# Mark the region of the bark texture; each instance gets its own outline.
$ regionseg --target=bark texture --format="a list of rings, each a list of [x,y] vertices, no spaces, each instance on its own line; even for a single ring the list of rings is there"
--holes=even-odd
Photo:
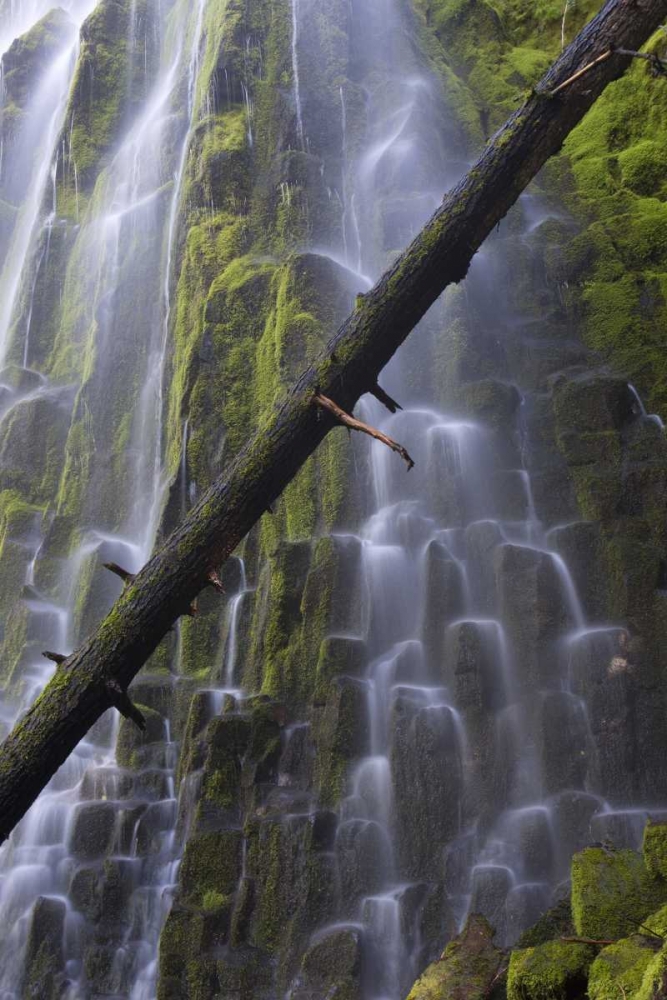
[[[122,694],[176,619],[189,611],[193,600],[254,524],[278,496],[337,421],[333,415],[312,403],[316,393],[329,398],[349,414],[362,393],[375,392],[379,373],[445,287],[464,278],[474,254],[548,158],[554,154],[608,84],[623,73],[633,58],[616,50],[637,50],[667,18],[667,0],[610,0],[547,72],[544,79],[487,145],[478,161],[450,193],[419,235],[369,293],[359,298],[356,308],[315,363],[308,368],[246,446],[156,554],[129,583],[109,615],[79,649],[58,666],[53,679],[5,741],[0,752],[0,840],[4,840],[72,750],[104,711],[113,705],[130,712]],[[578,77],[577,73],[597,60],[597,65]]]

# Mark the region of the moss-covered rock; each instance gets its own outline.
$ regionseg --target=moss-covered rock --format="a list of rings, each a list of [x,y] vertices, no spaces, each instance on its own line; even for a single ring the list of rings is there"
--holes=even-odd
[[[657,877],[667,878],[667,823],[659,822],[653,822],[649,820],[645,826],[643,838],[643,856],[647,869],[652,876]]]
[[[159,712],[142,704],[136,703],[146,721],[146,726],[144,730],[140,730],[131,720],[125,718],[121,719],[117,743],[116,752],[118,764],[124,767],[139,767],[150,762],[152,753],[161,754],[165,731],[164,718]]]
[[[351,763],[363,757],[370,747],[370,722],[366,684],[355,678],[342,676],[329,683],[325,706],[313,709],[313,738],[317,751],[315,767],[315,778],[323,803],[331,806],[340,798]]]
[[[645,973],[655,956],[655,948],[650,946],[650,939],[637,935],[621,940],[603,949],[592,964],[589,972],[588,993],[590,1000],[611,1000],[621,994],[631,1000],[636,997]]]
[[[90,187],[94,180],[102,157],[110,153],[122,125],[131,77],[128,47],[131,7],[129,0],[103,0],[86,20],[81,28],[81,44],[70,104],[70,158],[76,166],[80,184],[83,188]]]
[[[4,93],[3,110],[3,119],[0,128],[5,139],[5,115],[7,120],[13,120],[15,127],[17,122],[13,109],[24,110],[40,79],[53,59],[64,47],[65,43],[73,40],[75,33],[75,24],[62,8],[55,7],[38,20],[28,32],[16,39],[1,57]]]
[[[302,986],[295,995],[295,999],[306,1000],[326,995],[342,1000],[358,1000],[362,995],[361,977],[362,971],[362,940],[360,931],[356,928],[342,929],[323,935],[311,945],[304,955],[301,967]]]
[[[615,850],[602,847],[591,847],[575,855],[572,862],[572,913],[577,934],[596,939],[620,938],[638,926],[667,899],[667,885],[661,877],[654,878],[649,872],[641,855],[629,850]]]
[[[510,959],[507,986],[507,1000],[577,1000],[585,994],[588,969],[595,955],[593,947],[582,944],[558,941],[552,941],[535,947],[513,952]]]
[[[182,862],[181,883],[184,889],[183,898],[186,903],[206,909],[212,908],[235,891],[241,872],[242,833],[237,830],[222,830],[193,836],[188,841]]]
[[[667,995],[667,949],[664,945],[660,950],[651,960],[647,966],[642,977],[641,984],[631,1000],[663,1000]]]
[[[471,916],[461,934],[447,946],[440,959],[429,966],[411,990],[408,1000],[482,1000],[489,995],[489,990],[497,975],[504,955],[493,943],[493,929],[483,917]]]

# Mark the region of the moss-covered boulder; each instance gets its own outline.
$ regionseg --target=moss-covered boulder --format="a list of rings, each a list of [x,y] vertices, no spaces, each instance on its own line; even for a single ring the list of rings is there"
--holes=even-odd
[[[649,872],[641,855],[631,850],[612,850],[602,847],[591,847],[575,855],[572,861],[572,913],[577,934],[599,940],[620,938],[637,927],[667,899],[667,883],[660,877],[654,878]]]
[[[633,1000],[642,984],[645,972],[655,957],[655,947],[651,947],[651,939],[640,935],[635,935],[621,940],[603,949],[592,964],[589,974],[588,987],[588,997],[592,1000],[612,1000],[620,996]]]
[[[489,996],[491,987],[499,971],[503,957],[503,952],[493,944],[493,929],[483,917],[473,915],[469,918],[463,931],[456,939],[448,944],[441,958],[429,966],[411,990],[408,1000],[483,1000]]]
[[[35,392],[17,402],[4,416],[0,425],[0,489],[18,490],[27,501],[38,503],[53,495],[62,467],[62,456],[69,425],[69,416],[72,404],[72,393],[70,388],[54,388],[39,392]]]
[[[507,985],[507,1000],[580,1000],[585,995],[588,969],[595,953],[592,947],[578,943],[558,941],[553,941],[531,948],[515,951],[511,954]]]
[[[629,1000],[665,1000],[667,996],[667,946],[663,946],[657,954],[651,959],[644,972],[641,984],[634,995],[629,996]]]
[[[247,716],[231,713],[220,718],[213,719],[207,728],[205,742],[208,749],[202,776],[201,796],[197,809],[197,823],[207,825],[213,823],[222,826],[234,826],[240,822],[241,778],[243,760],[251,735],[251,723]]]

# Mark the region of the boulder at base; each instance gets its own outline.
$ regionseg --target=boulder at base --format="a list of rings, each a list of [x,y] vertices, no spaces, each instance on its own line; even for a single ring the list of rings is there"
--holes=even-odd
[[[413,987],[407,1000],[480,1000],[490,997],[494,981],[499,975],[503,953],[493,943],[494,930],[483,917],[472,914],[461,934],[447,945],[441,958],[430,965]]]

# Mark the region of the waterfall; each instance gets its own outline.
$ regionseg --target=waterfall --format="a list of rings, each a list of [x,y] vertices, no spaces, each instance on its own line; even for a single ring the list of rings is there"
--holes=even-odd
[[[302,112],[299,66],[298,46],[299,26],[299,0],[291,0],[292,24],[292,36],[291,45],[293,82],[296,119],[297,139],[300,147],[304,149],[304,130]]]
[[[204,8],[202,0],[192,20],[186,4],[176,14],[176,45],[164,43],[161,63],[154,80],[146,80],[146,96],[108,163],[95,199],[81,220],[77,165],[71,158],[71,129],[62,136],[69,88],[79,46],[70,39],[45,71],[26,114],[25,143],[39,133],[40,143],[29,151],[37,166],[22,190],[12,192],[21,205],[3,273],[2,344],[6,353],[10,328],[26,273],[32,272],[24,325],[23,366],[31,356],[30,335],[35,291],[48,260],[55,224],[62,230],[55,190],[60,170],[73,179],[76,209],[74,233],[86,259],[85,286],[89,302],[108,304],[82,317],[97,338],[94,363],[87,373],[90,387],[114,381],[121,316],[108,308],[123,289],[126,296],[135,270],[138,279],[162,288],[162,322],[149,345],[134,337],[135,359],[144,384],[129,404],[135,411],[125,459],[131,472],[127,494],[117,496],[113,518],[101,514],[103,495],[91,484],[88,510],[93,521],[59,573],[59,602],[51,601],[43,591],[39,564],[44,538],[36,535],[25,577],[32,628],[45,647],[67,652],[76,640],[77,602],[99,560],[110,559],[135,572],[151,553],[166,486],[162,470],[163,381],[172,303],[171,275],[183,178],[195,108]],[[177,791],[174,786],[176,751],[166,718],[162,743],[133,778],[114,757],[118,720],[109,712],[58,774],[1,854],[0,911],[13,930],[2,946],[2,996],[16,997],[29,956],[31,927],[39,928],[35,898],[45,898],[62,933],[69,998],[83,997],[88,974],[82,961],[85,942],[81,912],[91,905],[71,881],[73,870],[109,855],[108,875],[124,885],[126,911],[111,946],[103,946],[107,967],[100,987],[140,1000],[155,996],[157,942],[177,872],[179,848],[175,838]],[[7,706],[12,715],[28,706],[51,674],[36,652],[25,666],[23,688],[18,703]],[[155,150],[178,140],[167,210],[163,204],[164,163]],[[8,37],[30,28],[44,10],[38,4],[21,6]],[[128,20],[128,90],[131,94],[134,50],[139,43],[134,3]],[[72,4],[70,10],[82,22],[93,4]],[[32,396],[63,392],[44,380]],[[109,581],[99,579],[95,585],[110,600]],[[174,132],[175,113],[185,126]],[[101,420],[105,404],[100,401],[95,414]],[[45,228],[46,239],[39,239],[39,224]],[[183,79],[186,101],[181,108]],[[33,397],[22,395],[19,406]],[[44,197],[52,184],[53,197]]]
[[[464,286],[440,300],[380,376],[401,408],[391,413],[369,394],[357,404],[359,417],[406,446],[416,462],[411,472],[381,443],[332,436],[199,600],[198,616],[179,619],[133,685],[148,722],[141,737],[111,710],[96,724],[0,851],[0,999],[15,1000],[34,987],[36,941],[49,953],[44,981],[67,1000],[105,996],[155,1000],[161,975],[177,997],[191,989],[191,958],[212,996],[232,996],[242,980],[257,997],[301,999],[355,989],[362,1000],[403,1000],[415,978],[472,913],[484,913],[507,948],[557,899],[572,853],[595,836],[637,848],[648,812],[663,816],[662,804],[643,795],[630,752],[607,738],[627,707],[634,662],[629,626],[611,615],[593,575],[597,522],[578,513],[548,407],[560,374],[583,379],[582,357],[538,338],[512,296],[512,280],[543,221],[559,217],[531,193],[477,256]],[[420,33],[427,30],[411,0],[288,0],[221,13],[207,0],[125,0],[113,7],[120,23],[114,93],[97,132],[90,123],[105,45],[88,40],[104,2],[71,0],[53,15],[46,0],[12,0],[0,32],[0,54],[25,34],[34,48],[41,18],[51,18],[42,66],[18,98],[5,77],[0,116],[0,486],[3,733],[54,675],[40,652],[69,653],[97,626],[121,591],[105,562],[135,573],[202,492],[345,315],[417,233],[468,160],[450,100]],[[630,438],[636,426],[662,440],[663,426],[620,379],[606,401],[622,396],[623,436],[642,457],[647,442]],[[331,954],[348,963],[340,982],[328,979]]]
[[[63,121],[65,105],[75,61],[78,41],[67,45],[56,57],[44,75],[34,98],[34,108],[28,108],[26,114],[29,124],[19,141],[25,148],[16,150],[15,155],[26,157],[25,169],[28,173],[33,169],[13,232],[5,266],[0,276],[0,364],[5,360],[9,330],[20,288],[30,244],[49,180],[55,147]]]

